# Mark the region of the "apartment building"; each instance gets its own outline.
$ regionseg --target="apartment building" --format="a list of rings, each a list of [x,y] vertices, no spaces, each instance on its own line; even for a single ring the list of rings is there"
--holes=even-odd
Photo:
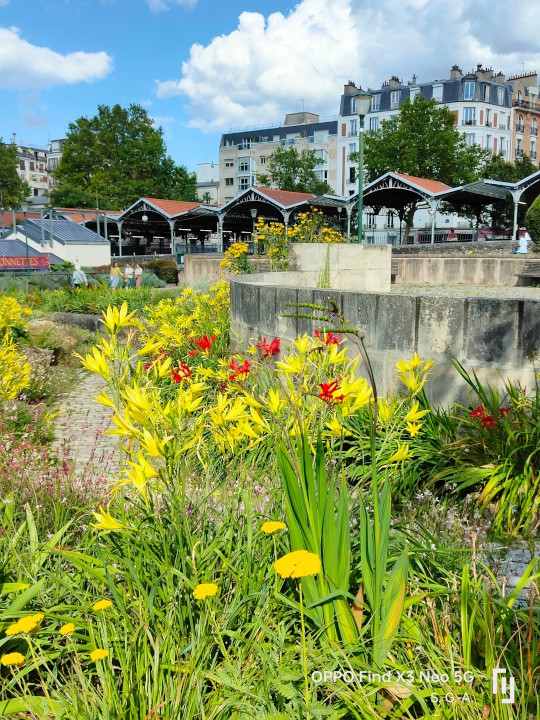
[[[467,144],[477,144],[510,161],[515,157],[513,150],[514,124],[512,119],[514,84],[501,73],[494,74],[492,68],[484,69],[480,64],[474,71],[464,74],[458,66],[453,65],[449,78],[422,83],[415,76],[406,84],[395,75],[376,90],[369,89],[373,94],[369,113],[365,119],[365,131],[379,131],[382,122],[399,113],[400,107],[406,99],[413,101],[418,94],[427,99],[435,99],[437,103],[446,105],[454,116],[456,125],[465,137]],[[352,81],[344,87],[340,106],[338,142],[338,180],[337,193],[344,195],[354,194],[356,190],[356,165],[350,162],[349,154],[356,149],[358,133],[358,118],[354,96],[358,89]]]
[[[224,134],[221,139],[219,155],[220,160],[219,177],[220,182],[219,193],[220,202],[226,203],[242,191],[256,184],[256,176],[265,172],[267,159],[279,147],[294,147],[297,151],[312,150],[322,162],[317,166],[316,173],[319,179],[326,182],[334,189],[336,185],[336,159],[337,120],[333,119],[321,121],[318,114],[306,112],[286,114],[283,126],[269,126]]]
[[[49,179],[47,167],[47,151],[43,149],[20,145],[17,145],[18,173],[20,178],[28,183],[31,189],[29,200],[36,199],[34,202],[39,203],[39,198],[44,198],[44,203],[47,202],[49,187]]]
[[[512,103],[512,158],[514,159],[525,154],[529,156],[532,162],[538,166],[539,160],[537,153],[538,125],[540,117],[540,105],[538,81],[538,75],[535,71],[509,77],[508,81],[513,84]]]

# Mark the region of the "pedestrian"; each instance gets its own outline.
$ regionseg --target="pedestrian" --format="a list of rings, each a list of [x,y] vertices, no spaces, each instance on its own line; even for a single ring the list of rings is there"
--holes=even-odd
[[[135,278],[135,286],[136,288],[140,288],[142,283],[143,270],[140,264],[138,263],[137,262],[134,274]]]
[[[124,284],[126,288],[130,288],[134,287],[134,270],[131,264],[127,262],[124,272]]]
[[[86,276],[83,270],[79,267],[74,270],[72,277],[72,284],[75,289],[79,289],[83,283],[88,288],[88,281]]]
[[[515,253],[519,254],[527,254],[529,241],[531,240],[530,236],[526,230],[525,231],[521,231],[519,239],[519,243]]]
[[[121,275],[121,271],[119,267],[117,262],[114,262],[110,269],[110,287],[113,289],[117,289],[119,285]]]

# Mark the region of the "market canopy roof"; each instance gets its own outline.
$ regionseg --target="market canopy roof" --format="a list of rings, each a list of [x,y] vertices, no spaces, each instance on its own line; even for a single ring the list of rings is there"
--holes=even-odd
[[[450,190],[450,186],[440,182],[396,172],[387,172],[382,176],[364,187],[363,200],[365,206],[393,208],[399,210],[420,200],[429,201],[441,193]],[[358,192],[349,199],[351,203],[357,204]]]
[[[532,203],[540,194],[540,169],[534,173],[526,177],[515,183],[510,183],[494,180],[485,180],[491,186],[505,189],[510,196],[517,202],[521,201],[528,205]]]

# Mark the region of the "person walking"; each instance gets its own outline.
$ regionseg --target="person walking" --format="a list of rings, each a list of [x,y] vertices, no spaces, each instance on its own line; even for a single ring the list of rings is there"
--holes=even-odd
[[[86,276],[83,270],[79,267],[74,270],[72,277],[72,284],[75,289],[79,289],[83,283],[88,288],[88,281]]]
[[[124,284],[126,288],[130,288],[134,287],[134,270],[131,264],[127,263],[124,270]]]
[[[143,269],[139,263],[137,263],[136,266],[134,274],[135,278],[135,286],[136,288],[140,288],[142,284]]]
[[[117,262],[114,262],[110,269],[110,285],[111,289],[118,289],[121,275],[121,271],[119,267]]]

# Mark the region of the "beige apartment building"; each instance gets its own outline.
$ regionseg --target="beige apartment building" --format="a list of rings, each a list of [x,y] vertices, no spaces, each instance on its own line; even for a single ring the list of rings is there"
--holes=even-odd
[[[337,141],[337,122],[336,118],[321,120],[318,114],[306,112],[297,112],[286,115],[283,125],[244,129],[224,134],[221,139],[219,156],[220,202],[226,203],[242,191],[256,184],[256,176],[265,172],[267,160],[278,147],[294,147],[299,153],[303,150],[312,150],[321,161],[316,170],[319,179],[328,183],[335,191],[336,181]]]

